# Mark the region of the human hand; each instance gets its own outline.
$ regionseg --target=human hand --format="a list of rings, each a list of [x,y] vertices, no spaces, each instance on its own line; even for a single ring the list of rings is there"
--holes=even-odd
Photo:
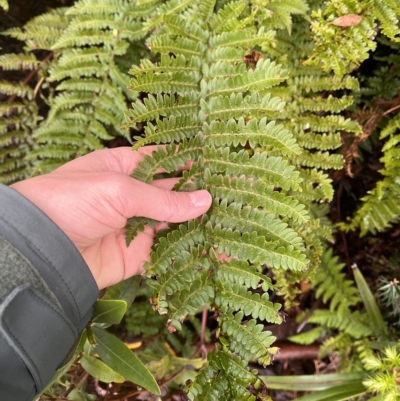
[[[147,227],[126,247],[124,229],[128,218],[135,216],[147,217],[164,222],[180,222],[195,218],[206,212],[211,205],[211,195],[204,190],[187,193],[170,191],[177,180],[173,179],[156,180],[149,184],[138,181],[129,176],[143,158],[143,154],[150,154],[156,147],[146,147],[134,152],[128,147],[96,151],[74,160],[50,173],[13,184],[11,187],[23,195],[38,207],[60,227],[75,245],[88,265],[100,290],[132,276],[143,272],[142,267],[144,261],[149,261],[155,230]]]

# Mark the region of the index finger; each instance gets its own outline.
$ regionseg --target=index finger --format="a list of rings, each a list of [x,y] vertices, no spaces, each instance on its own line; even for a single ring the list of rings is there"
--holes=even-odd
[[[134,152],[131,147],[120,147],[116,148],[99,150],[88,154],[67,163],[55,171],[74,171],[97,172],[117,172],[129,175],[133,172],[140,162],[144,160],[144,155],[150,155],[161,145],[153,145],[143,147]],[[161,168],[157,173],[164,172]],[[188,168],[188,166],[184,166],[183,169]]]

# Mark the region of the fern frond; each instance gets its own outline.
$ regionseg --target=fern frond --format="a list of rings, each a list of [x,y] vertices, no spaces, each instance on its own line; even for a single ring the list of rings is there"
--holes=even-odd
[[[209,44],[212,48],[223,47],[234,47],[238,46],[244,48],[252,48],[256,46],[256,45],[265,44],[265,42],[272,42],[275,35],[274,31],[267,31],[266,33],[264,27],[261,27],[256,35],[250,30],[244,30],[232,32],[224,32],[218,35],[216,35],[210,38]]]
[[[166,15],[164,18],[164,22],[168,29],[171,35],[178,35],[197,42],[206,42],[209,36],[208,31],[203,30],[197,23],[191,22],[186,21],[184,17],[177,15]],[[205,5],[203,1],[200,5]],[[210,1],[212,4],[212,0]]]
[[[125,5],[125,0],[80,0],[75,3],[73,7],[68,10],[68,15],[82,15],[105,14],[118,14]]]
[[[222,281],[218,280],[216,282],[216,290],[215,303],[217,307],[232,311],[243,311],[244,315],[254,317],[252,318],[279,324],[283,321],[279,311],[282,305],[269,301],[269,296],[266,291],[263,295],[250,293],[246,288],[236,283],[232,284],[228,282],[223,283]]]
[[[149,281],[149,285],[154,289],[155,294],[152,298],[152,302],[153,308],[157,310],[160,314],[167,314],[170,302],[166,298],[187,288],[188,284],[192,282],[195,273],[200,270],[207,269],[211,266],[209,260],[204,254],[205,250],[201,245],[198,249],[194,248],[190,252],[182,251],[175,258],[171,269],[167,271],[165,275],[159,276],[157,281],[153,280]],[[172,303],[174,303],[172,298]]]
[[[127,112],[127,118],[132,122],[126,125],[131,126],[138,122],[155,120],[166,116],[174,117],[183,116],[191,116],[197,114],[199,110],[198,97],[194,91],[183,96],[180,96],[177,100],[174,95],[162,94],[157,94],[157,97],[150,95],[142,100],[138,100],[133,104],[133,108]]]
[[[238,356],[233,356],[226,350],[219,350],[207,354],[207,365],[201,369],[194,382],[188,384],[189,400],[208,401],[212,401],[218,399],[228,399],[240,401],[255,401],[254,389],[261,389],[264,393],[263,383],[257,376],[255,371],[249,371],[246,367],[246,362]],[[233,383],[230,382],[225,372],[233,375],[236,379]],[[261,395],[260,394],[259,401],[270,401],[270,397]]]
[[[176,141],[180,141],[186,138],[194,138],[201,129],[201,123],[191,115],[185,115],[183,116],[171,116],[162,120],[156,120],[156,125],[148,123],[145,129],[145,137],[135,137],[136,141],[133,149],[136,150],[145,145],[152,143],[157,144],[164,143],[168,143]]]
[[[380,195],[378,188],[371,191],[371,193],[362,199],[364,203],[358,210],[352,220],[349,224],[341,224],[340,227],[344,230],[353,230],[360,226],[361,234],[362,236],[369,232],[375,233],[381,231],[383,231],[394,223],[400,219],[400,208],[397,201],[399,194],[395,191],[388,191]]]
[[[311,98],[303,98],[295,103],[292,107],[302,112],[310,111],[314,113],[322,112],[339,113],[353,104],[354,99],[350,96],[335,97],[331,95],[327,97],[318,96],[314,96]]]
[[[40,49],[50,50],[52,45],[56,42],[68,25],[69,21],[65,14],[68,9],[66,8],[55,8],[44,14],[38,16],[32,19],[22,28],[12,28],[3,33],[3,34],[17,39],[26,43],[26,51],[30,51]]]
[[[167,172],[169,172],[177,170],[179,166],[183,166],[190,160],[196,161],[202,152],[201,137],[197,136],[189,140],[183,140],[179,146],[179,152],[177,152],[177,146],[174,144],[165,146],[165,148],[159,147],[153,152],[151,157],[146,155],[144,157],[144,161],[140,162],[137,168],[132,175],[132,177],[144,182],[150,183],[153,179],[154,174],[161,168]]]
[[[204,244],[204,232],[202,227],[197,220],[190,220],[187,225],[181,225],[176,229],[168,233],[166,237],[161,237],[151,257],[151,263],[145,267],[149,275],[154,275],[165,274],[165,273],[170,265],[171,260],[175,258],[181,251],[189,251],[191,247],[197,244]]]
[[[6,54],[0,56],[0,68],[4,70],[31,70],[36,68],[40,65],[40,61],[36,59],[35,55],[30,53],[26,54]]]
[[[223,262],[216,265],[215,273],[216,277],[226,282],[236,283],[242,285],[244,285],[248,288],[256,289],[260,286],[265,292],[269,289],[273,290],[273,286],[270,279],[266,276],[256,271],[257,270],[246,261],[233,259],[228,262]]]
[[[201,108],[205,115],[205,118],[209,118],[210,120],[217,119],[225,120],[226,119],[233,118],[238,119],[242,117],[249,116],[260,117],[264,116],[271,117],[276,117],[283,109],[284,103],[280,98],[276,97],[271,98],[270,94],[268,93],[261,98],[258,91],[244,97],[242,93],[233,93],[229,96],[220,96],[211,98],[207,103],[202,98],[200,101]]]
[[[264,236],[266,240],[272,242],[277,241],[287,246],[292,245],[298,248],[302,248],[303,244],[302,240],[295,231],[289,228],[287,224],[278,219],[272,214],[267,214],[264,210],[254,209],[249,206],[242,207],[241,204],[233,202],[228,205],[226,199],[220,202],[217,197],[213,203],[211,211],[210,221],[214,224],[219,224],[224,228],[229,228],[238,230],[243,233],[248,232],[258,232],[259,235]]]
[[[244,117],[240,117],[237,122],[232,119],[225,122],[212,121],[210,125],[205,124],[203,130],[206,137],[205,144],[218,147],[234,145],[236,148],[239,144],[244,146],[248,143],[252,149],[259,146],[275,148],[283,155],[288,156],[300,155],[301,150],[293,136],[288,130],[284,129],[282,125],[276,124],[274,120],[267,123],[267,118],[262,118],[259,122],[256,118],[252,118],[246,125]]]
[[[350,119],[345,119],[344,117],[335,115],[329,115],[331,116],[320,117],[314,116],[302,117],[298,119],[299,126],[301,126],[304,130],[311,129],[317,132],[327,132],[344,131],[358,133],[358,134],[362,132],[362,130],[360,126],[357,122]]]
[[[342,313],[338,314],[336,311],[320,310],[316,310],[307,322],[312,323],[317,323],[332,329],[337,329],[357,339],[375,334],[374,328],[369,325],[366,315],[359,312],[358,311],[350,313]]]
[[[210,21],[210,27],[213,31],[218,33],[226,29],[226,26],[229,25],[230,21],[236,21],[237,19],[242,13],[245,8],[246,4],[241,1],[232,1],[219,10],[216,14],[213,15]]]
[[[132,78],[130,81],[130,89],[139,92],[160,93],[164,92],[170,94],[176,93],[183,94],[190,93],[199,89],[198,80],[197,76],[186,75],[182,75],[179,73],[172,73],[167,77],[163,75],[160,75],[150,72],[137,78]]]
[[[288,337],[288,339],[292,342],[299,344],[306,345],[312,344],[317,340],[323,335],[324,329],[321,327],[316,327],[308,331]]]
[[[144,24],[144,28],[148,31],[160,25],[163,21],[164,16],[180,14],[178,12],[182,12],[193,4],[193,0],[170,0],[162,4],[157,8],[157,13],[153,13],[152,18],[149,18]]]
[[[175,40],[171,40],[170,35],[157,35],[152,38],[148,43],[149,48],[162,54],[178,54],[188,58],[193,57],[201,57],[204,51],[203,45],[200,42],[189,39],[179,37]]]
[[[266,264],[272,267],[295,270],[306,270],[308,261],[303,254],[291,246],[286,247],[278,246],[276,242],[270,242],[266,241],[265,237],[258,236],[256,232],[248,233],[246,232],[242,234],[240,232],[222,228],[218,225],[213,227],[208,223],[206,227],[208,236],[213,239],[214,247],[218,249],[218,253],[242,259],[248,260],[252,263]]]
[[[303,166],[320,169],[321,170],[334,169],[339,170],[343,168],[344,162],[342,154],[332,154],[328,152],[311,152],[304,150],[298,158],[294,160],[294,163],[298,165]]]
[[[328,87],[330,91],[335,91],[344,89],[355,90],[359,90],[360,88],[359,82],[357,78],[348,75],[344,77],[339,77],[335,75],[324,77],[325,76],[319,77],[309,76],[301,76],[290,79],[288,83],[292,86],[297,89],[303,90],[307,93],[312,92],[319,92],[327,89]]]
[[[217,48],[209,51],[207,55],[207,61],[212,62],[223,62],[238,63],[242,62],[244,57],[246,53],[244,49],[233,47],[224,47],[222,48]]]
[[[261,324],[257,324],[255,319],[251,319],[245,324],[242,323],[244,312],[239,312],[234,315],[230,312],[225,312],[218,319],[220,323],[222,333],[230,339],[230,346],[231,351],[236,353],[246,361],[255,360],[261,365],[269,365],[271,361],[270,345],[275,341],[275,338],[270,331],[263,331],[264,326]]]
[[[292,166],[288,165],[287,161],[279,157],[269,157],[267,153],[257,153],[250,157],[248,153],[244,151],[234,152],[230,152],[230,148],[214,148],[207,146],[204,149],[205,167],[210,169],[211,172],[216,173],[223,172],[228,175],[238,175],[242,174],[263,180],[270,185],[274,185],[288,190],[291,188],[297,191],[302,180],[298,171]]]
[[[206,170],[205,174],[206,188],[210,191],[212,195],[221,199],[225,199],[229,202],[235,201],[255,207],[264,207],[266,211],[274,213],[276,215],[286,216],[300,223],[306,223],[309,219],[308,213],[304,205],[291,197],[279,192],[273,190],[273,187],[269,186],[265,183],[259,180],[254,183],[243,176],[230,178],[226,176],[218,175],[211,175],[210,171]]]
[[[21,98],[27,98],[28,100],[32,100],[34,96],[34,92],[32,88],[22,82],[11,82],[4,80],[0,80],[0,93],[4,94],[8,96],[12,96],[15,95]]]
[[[183,289],[175,299],[170,304],[171,313],[170,311],[168,322],[168,330],[171,332],[181,329],[181,324],[188,314],[194,314],[210,303],[210,302],[214,297],[214,287],[210,285],[209,281],[207,279],[207,275],[203,273],[204,274],[198,274],[196,279],[193,281],[188,289]]]
[[[329,249],[324,252],[320,266],[316,271],[315,277],[312,280],[313,285],[316,290],[316,297],[320,298],[321,297],[324,303],[329,303],[329,307],[331,311],[348,309],[350,307],[359,303],[360,299],[357,288],[352,280],[346,280],[345,275],[342,271],[345,265],[341,263],[338,263],[338,257],[332,255],[332,249]]]
[[[342,145],[341,138],[340,134],[338,133],[320,134],[307,132],[308,133],[301,133],[295,136],[299,145],[307,149],[330,150],[337,149]]]
[[[134,76],[138,76],[143,75],[149,72],[156,73],[164,73],[177,72],[183,74],[190,74],[195,75],[194,73],[198,74],[202,64],[200,57],[193,56],[188,58],[180,54],[174,57],[168,54],[161,54],[161,58],[160,62],[156,63],[146,59],[142,59],[140,66],[132,66],[128,73]]]
[[[290,33],[291,33],[293,21],[293,15],[298,14],[303,15],[307,13],[309,7],[306,1],[302,0],[286,1],[277,0],[267,3],[266,9],[261,11],[265,14],[264,24],[267,26],[272,28],[285,29]]]
[[[145,226],[149,226],[153,229],[157,223],[157,221],[149,218],[143,217],[134,217],[129,219],[125,228],[125,234],[126,244],[128,248],[129,246],[132,241],[137,235],[139,232],[143,232],[145,228]]]
[[[253,91],[267,89],[280,83],[286,79],[287,77],[281,67],[275,64],[275,63],[268,59],[262,60],[262,59],[257,62],[256,68],[240,75],[230,78],[213,78],[207,85],[207,97],[223,95],[227,94],[229,95],[233,92],[240,92]]]

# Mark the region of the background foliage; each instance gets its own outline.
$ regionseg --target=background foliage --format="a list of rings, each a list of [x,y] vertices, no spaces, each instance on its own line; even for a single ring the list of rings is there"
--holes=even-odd
[[[400,4],[395,0],[290,0],[207,1],[111,0],[48,1],[21,19],[24,1],[14,1],[1,15],[3,26],[0,85],[0,178],[5,184],[54,169],[69,160],[96,149],[125,145],[167,144],[142,163],[132,177],[149,183],[160,166],[170,175],[182,177],[175,189],[207,188],[214,197],[213,206],[204,217],[159,233],[146,279],[134,278],[109,289],[96,305],[91,324],[85,329],[74,358],[57,375],[57,380],[44,393],[41,399],[133,399],[258,400],[295,398],[340,400],[360,395],[367,399],[396,400],[399,392],[400,356],[398,339],[400,310],[398,252],[398,152],[399,104],[398,52]],[[305,367],[291,371],[279,362],[294,343],[300,353],[319,349],[318,376],[311,380]],[[127,226],[127,243],[151,221],[135,217]],[[190,170],[179,174],[178,169],[189,160],[194,161]],[[293,377],[270,377],[265,374],[295,373]]]

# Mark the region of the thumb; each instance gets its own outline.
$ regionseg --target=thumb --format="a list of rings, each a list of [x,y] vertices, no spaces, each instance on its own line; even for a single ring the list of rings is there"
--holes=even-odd
[[[176,192],[160,188],[131,179],[134,182],[125,193],[125,197],[124,214],[127,218],[135,216],[148,217],[160,221],[176,223],[186,221],[197,217],[205,213],[211,207],[212,199],[208,191],[204,190],[189,192]]]

